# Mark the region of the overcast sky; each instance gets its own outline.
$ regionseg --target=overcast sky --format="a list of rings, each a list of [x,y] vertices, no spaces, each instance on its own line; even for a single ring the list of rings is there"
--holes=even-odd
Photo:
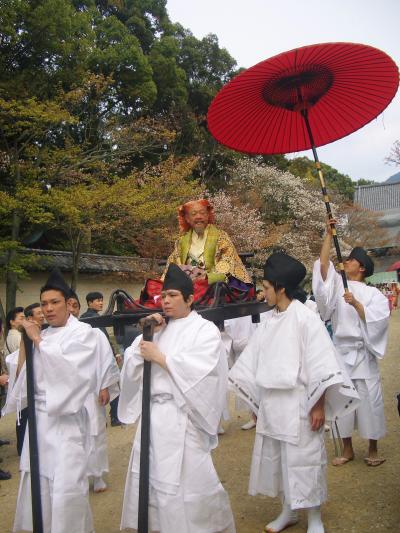
[[[220,46],[226,48],[240,66],[247,68],[267,58],[290,49],[315,43],[345,41],[371,45],[387,53],[399,66],[400,62],[400,0],[209,0],[167,0],[167,7],[171,20],[180,23],[191,31],[199,39],[212,32],[218,36]],[[383,162],[395,140],[400,139],[400,90],[395,98],[384,112],[375,120],[358,131],[345,138],[318,149],[320,160],[347,174],[354,180],[361,178],[383,181],[393,174],[400,171],[400,167],[389,166]],[[312,152],[303,152],[312,159]]]

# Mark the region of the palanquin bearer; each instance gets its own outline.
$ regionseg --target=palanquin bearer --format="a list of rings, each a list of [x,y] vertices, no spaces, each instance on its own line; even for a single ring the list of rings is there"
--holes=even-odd
[[[296,290],[306,273],[304,265],[295,259],[283,253],[276,253],[269,257],[264,266],[263,285],[266,301],[275,308],[265,314],[264,319],[229,373],[230,386],[249,406],[257,418],[256,433],[250,474],[249,491],[251,495],[261,494],[273,497],[280,496],[283,504],[281,514],[266,526],[266,531],[276,533],[297,522],[299,509],[308,509],[308,533],[321,533],[325,530],[321,519],[320,506],[327,498],[326,475],[326,454],[324,442],[324,418],[333,418],[356,405],[358,396],[348,377],[343,373],[337,360],[333,344],[320,318],[296,299]]]
[[[41,496],[44,533],[90,533],[94,531],[88,495],[87,461],[88,419],[84,406],[88,396],[96,391],[97,336],[93,329],[69,314],[66,301],[70,290],[59,272],[53,271],[40,293],[41,306],[49,327],[42,332],[34,322],[25,321],[22,326],[33,343],[34,389],[39,457]],[[29,449],[29,434],[26,430],[20,465],[20,481],[13,531],[32,531],[31,491]],[[17,377],[7,405],[7,413],[26,407],[26,367],[22,350],[20,352]]]
[[[178,208],[178,219],[181,235],[176,242],[174,250],[167,260],[167,267],[172,263],[186,266],[185,270],[194,279],[207,278],[209,284],[224,281],[234,278],[240,282],[247,284],[251,283],[251,279],[244,266],[228,234],[214,225],[215,217],[213,207],[207,199],[189,201]]]
[[[361,402],[356,411],[338,420],[337,425],[344,444],[343,455],[332,460],[335,466],[340,466],[352,460],[354,456],[352,441],[353,430],[357,427],[360,437],[369,440],[369,450],[365,461],[368,466],[378,466],[384,462],[383,458],[378,456],[378,448],[377,443],[386,433],[383,398],[378,361],[384,357],[387,343],[390,311],[387,299],[377,288],[366,285],[364,279],[374,273],[374,263],[363,248],[355,247],[344,262],[344,269],[348,279],[349,291],[345,293],[341,279],[329,259],[332,240],[332,230],[328,222],[326,236],[322,246],[320,258],[314,265],[313,280],[313,290],[321,317],[325,320],[331,319],[333,330],[333,341],[360,396]]]
[[[211,451],[217,444],[217,428],[226,399],[227,385],[227,361],[218,328],[191,309],[193,298],[193,282],[176,264],[170,264],[164,280],[162,295],[162,307],[166,320],[159,314],[151,315],[158,324],[152,342],[143,340],[142,336],[137,337],[131,346],[126,350],[121,377],[121,390],[118,415],[123,423],[139,422],[134,442],[127,475],[122,516],[121,527],[137,529],[141,426],[141,394],[144,359],[152,362],[151,381],[150,460],[149,531],[165,533],[234,533],[235,527],[228,496],[219,479],[212,462]]]
[[[120,372],[109,341],[103,331],[99,328],[93,328],[97,338],[97,364],[96,375],[97,379],[95,392],[88,395],[85,405],[89,418],[89,448],[88,469],[87,474],[89,479],[93,480],[93,492],[98,493],[103,492],[107,489],[107,485],[103,478],[104,474],[108,473],[109,467],[107,448],[106,421],[106,411],[105,407],[108,403],[119,395],[119,382]],[[70,313],[77,318],[79,317],[80,303],[78,297],[75,292],[71,290],[67,303]]]

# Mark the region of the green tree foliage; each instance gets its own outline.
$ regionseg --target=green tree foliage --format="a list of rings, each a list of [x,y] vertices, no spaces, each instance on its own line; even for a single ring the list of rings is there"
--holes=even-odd
[[[43,199],[44,192],[43,185],[46,174],[42,161],[42,153],[47,152],[51,139],[51,127],[59,128],[74,119],[54,101],[39,102],[35,97],[17,100],[0,98],[0,193],[2,197],[3,222],[0,232],[2,243],[1,252],[5,259],[2,274],[6,281],[7,310],[14,307],[18,277],[23,273],[23,268],[27,263],[26,258],[22,258],[18,252],[24,239],[33,227],[49,222],[51,216],[47,213]]]
[[[86,75],[86,59],[92,47],[94,35],[87,14],[75,10],[71,2],[63,0],[39,0],[35,1],[23,0],[3,0],[0,13],[0,87],[4,96],[8,95],[28,97],[33,96],[45,99],[51,98],[60,88],[67,89],[76,84]]]
[[[136,253],[155,256],[167,254],[176,228],[175,210],[177,205],[201,193],[205,187],[212,193],[231,187],[235,172],[244,156],[218,144],[207,131],[206,115],[209,105],[219,89],[239,71],[236,62],[211,33],[199,40],[187,29],[169,19],[166,0],[2,0],[0,14],[0,212],[3,222],[0,232],[0,255],[5,258],[2,273],[7,285],[7,308],[14,306],[18,278],[26,274],[27,258],[21,251],[25,243],[33,243],[33,235],[41,234],[48,247],[62,244],[73,251],[77,269],[81,250],[88,249],[101,253]],[[314,164],[306,158],[287,159],[282,155],[254,159],[293,173],[312,186],[317,182]],[[352,181],[331,167],[323,165],[329,186],[351,197]]]
[[[194,158],[177,161],[169,159],[160,164],[147,167],[141,171],[133,173],[125,178],[120,178],[109,184],[101,181],[51,189],[47,197],[47,207],[55,222],[49,227],[56,227],[66,240],[66,246],[72,253],[73,264],[72,287],[77,287],[80,254],[89,246],[91,251],[104,252],[104,246],[109,246],[108,253],[115,253],[115,246],[121,253],[148,255],[155,257],[165,256],[171,245],[176,227],[176,210],[179,205],[191,198],[199,196],[201,188],[189,177],[196,162]]]
[[[355,184],[348,175],[345,175],[341,173],[336,169],[324,163],[321,163],[321,167],[328,190],[338,193],[351,200],[353,196],[355,188]],[[320,182],[314,161],[304,156],[289,160],[289,166],[285,169],[297,176],[299,176],[315,186],[319,186]]]

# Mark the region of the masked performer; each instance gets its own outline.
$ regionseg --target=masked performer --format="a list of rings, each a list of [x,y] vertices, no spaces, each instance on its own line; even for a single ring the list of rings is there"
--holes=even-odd
[[[217,428],[226,399],[227,379],[227,363],[218,328],[190,309],[193,299],[193,282],[176,264],[171,264],[166,274],[162,292],[162,305],[165,316],[169,319],[167,325],[160,314],[152,315],[159,325],[152,342],[143,341],[142,336],[135,339],[131,347],[127,349],[121,376],[121,390],[119,406],[119,418],[126,423],[133,423],[141,416],[141,398],[143,358],[152,362],[151,391],[149,530],[153,532],[170,533],[184,532],[199,533],[235,532],[234,524],[228,496],[220,482],[212,462],[211,451],[217,444]],[[121,528],[137,528],[141,428],[139,423],[133,446],[126,482]]]
[[[186,265],[186,272],[194,279],[198,278],[202,279],[207,278],[210,284],[220,281],[227,281],[229,275],[247,284],[252,282],[231,240],[225,231],[218,229],[214,224],[215,217],[213,207],[206,199],[186,203],[179,208],[178,215],[180,230],[182,234],[176,242],[174,250],[168,259],[166,269],[171,262],[180,265]]]
[[[320,259],[315,263],[313,275],[313,289],[320,313],[323,320],[331,320],[333,329],[333,341],[343,360],[346,368],[361,398],[361,403],[356,411],[338,420],[339,431],[344,443],[343,456],[334,458],[333,463],[336,467],[345,464],[354,458],[352,439],[353,430],[357,427],[361,437],[369,440],[369,451],[365,461],[368,466],[379,466],[385,460],[378,456],[377,441],[385,435],[386,430],[385,426],[384,409],[378,360],[383,358],[386,349],[390,312],[387,300],[378,289],[365,285],[364,278],[373,274],[374,268],[373,262],[364,249],[358,247],[354,248],[344,265],[350,291],[345,294],[341,277],[335,270],[329,259],[332,242],[332,231],[328,222],[326,237],[321,250]]]
[[[88,421],[84,405],[89,395],[96,391],[97,336],[90,326],[82,323],[69,314],[66,300],[69,295],[69,288],[60,274],[54,270],[40,293],[41,306],[49,327],[42,332],[34,322],[23,321],[23,327],[33,343],[34,387],[39,457],[42,508],[43,514],[44,533],[92,533],[93,525],[88,496],[87,455],[86,447]],[[21,476],[13,531],[32,531],[31,494],[29,447],[29,434],[26,430],[20,465]],[[24,350],[20,348],[17,378],[10,396],[8,407],[9,411],[18,410],[26,405],[26,369],[24,361]]]
[[[283,503],[282,513],[265,527],[267,532],[276,533],[297,522],[297,509],[308,509],[308,533],[322,533],[324,529],[321,519],[320,507],[327,497],[326,480],[326,455],[323,436],[325,416],[331,418],[355,403],[358,394],[351,388],[351,380],[347,377],[346,389],[342,386],[345,378],[337,361],[333,345],[323,324],[317,315],[295,299],[296,289],[307,272],[303,264],[282,252],[271,255],[264,267],[264,279],[263,284],[266,301],[275,308],[265,314],[263,322],[259,326],[230,372],[229,378],[232,388],[249,406],[257,417],[256,434],[250,475],[249,490],[250,495],[262,494],[274,497],[280,495]]]

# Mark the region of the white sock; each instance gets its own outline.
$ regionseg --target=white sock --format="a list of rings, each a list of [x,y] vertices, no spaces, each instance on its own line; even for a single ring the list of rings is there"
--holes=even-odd
[[[276,519],[265,526],[266,531],[272,533],[277,533],[283,530],[287,527],[294,524],[298,521],[298,515],[297,511],[292,511],[287,504],[283,504],[282,511],[280,515]]]
[[[106,490],[107,489],[107,485],[101,476],[99,477],[94,477],[94,479],[93,488],[94,492],[102,492]]]
[[[324,528],[321,517],[321,511],[319,506],[317,507],[309,508],[308,511],[308,526],[307,533],[324,533]]]

